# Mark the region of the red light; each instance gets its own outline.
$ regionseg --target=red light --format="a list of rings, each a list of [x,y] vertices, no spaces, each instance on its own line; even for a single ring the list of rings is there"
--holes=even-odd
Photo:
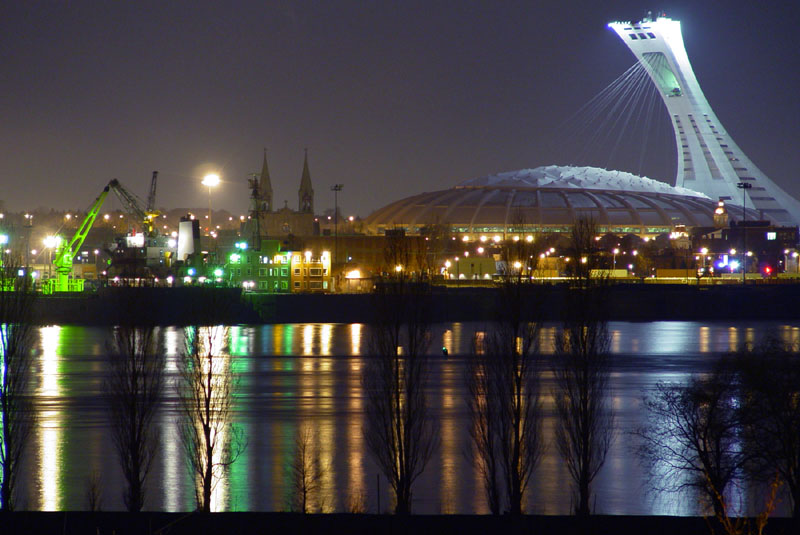
[[[765,266],[765,270],[766,274],[770,274],[771,273],[771,269],[768,265],[766,268]]]

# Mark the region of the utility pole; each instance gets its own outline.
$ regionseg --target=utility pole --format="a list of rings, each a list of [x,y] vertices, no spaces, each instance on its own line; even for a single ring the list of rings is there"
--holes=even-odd
[[[743,211],[742,228],[743,244],[742,259],[743,257],[742,266],[742,284],[746,285],[747,259],[746,236],[747,229],[746,222],[746,198],[747,190],[752,189],[752,184],[748,182],[738,182],[737,187],[743,191]]]
[[[334,184],[331,188],[332,191],[334,191],[335,199],[334,227],[335,242],[334,243],[334,265],[338,263],[338,192],[342,191],[343,187],[343,184]]]

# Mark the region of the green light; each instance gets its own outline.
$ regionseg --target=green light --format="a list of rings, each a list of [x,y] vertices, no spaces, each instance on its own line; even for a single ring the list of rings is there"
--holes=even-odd
[[[214,273],[215,277],[221,277],[223,273],[223,270],[219,268],[218,268],[214,270]]]
[[[236,253],[234,253],[230,255],[230,259],[232,263],[238,263],[240,260],[240,255]]]
[[[194,276],[196,273],[196,272],[195,268],[191,267],[193,268],[189,268],[188,271],[187,271],[190,276]]]

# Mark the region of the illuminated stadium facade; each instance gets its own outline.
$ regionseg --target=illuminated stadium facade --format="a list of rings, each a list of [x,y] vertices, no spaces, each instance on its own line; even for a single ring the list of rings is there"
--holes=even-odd
[[[445,224],[454,234],[467,235],[523,233],[567,233],[578,218],[590,218],[596,223],[599,232],[652,236],[672,232],[677,225],[692,227],[713,227],[718,203],[703,194],[628,173],[589,167],[550,166],[503,173],[465,181],[450,189],[423,193],[394,202],[376,211],[364,221],[370,234],[383,234],[388,230],[401,228],[410,234],[419,234],[432,225]],[[757,218],[757,212],[748,210],[748,219]],[[740,219],[741,209],[731,215],[732,219]]]

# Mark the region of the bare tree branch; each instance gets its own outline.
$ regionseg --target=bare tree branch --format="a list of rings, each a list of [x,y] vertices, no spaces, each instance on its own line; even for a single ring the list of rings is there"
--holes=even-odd
[[[389,482],[395,497],[395,513],[408,514],[411,509],[413,484],[425,468],[438,444],[438,427],[434,424],[425,394],[425,384],[429,373],[427,352],[430,342],[430,333],[427,318],[430,295],[428,285],[412,280],[406,268],[412,259],[405,240],[398,236],[388,239],[386,261],[389,266],[396,266],[391,275],[377,282],[374,297],[374,319],[371,331],[370,345],[372,357],[368,359],[362,374],[362,384],[368,401],[367,406],[365,437],[368,447]]]
[[[592,279],[590,254],[595,233],[592,220],[578,220],[573,227],[571,240],[576,262],[572,262],[571,286],[565,299],[563,329],[557,336],[553,366],[556,389],[554,393],[557,417],[556,432],[556,444],[572,480],[575,497],[575,512],[580,516],[589,516],[593,482],[605,462],[606,456],[614,437],[614,420],[612,411],[608,406],[608,377],[610,366],[609,343],[605,309],[607,294],[606,279]]]
[[[227,474],[228,469],[238,458],[246,446],[246,441],[240,429],[233,424],[233,397],[236,386],[229,355],[224,354],[228,328],[221,326],[196,326],[186,328],[186,348],[184,357],[179,364],[180,380],[178,391],[181,407],[181,439],[194,480],[198,511],[211,512],[213,492],[216,486]]]
[[[287,500],[290,510],[306,514],[315,510],[322,511],[323,507],[320,492],[323,478],[328,467],[322,466],[319,459],[315,457],[312,449],[313,443],[313,432],[309,426],[304,426],[299,430],[295,440],[295,451],[291,462],[287,468],[290,481],[290,485]]]
[[[104,393],[109,406],[111,431],[118,458],[127,486],[123,493],[123,501],[130,512],[140,511],[144,506],[146,494],[146,481],[156,455],[158,440],[154,419],[160,404],[164,372],[164,356],[156,350],[156,326],[145,322],[150,317],[144,297],[137,289],[125,289],[117,295],[117,308],[121,313],[119,323],[113,333],[113,343],[109,346],[108,357],[110,372],[104,384]]]
[[[720,362],[710,375],[693,377],[687,385],[659,383],[652,394],[645,399],[649,423],[634,432],[638,439],[637,452],[650,471],[652,484],[657,491],[682,491],[686,489],[697,489],[717,516],[725,514],[726,509],[725,496],[730,486],[741,477],[741,469],[747,460],[747,453],[741,448],[740,423],[735,401],[736,381],[728,362]]]
[[[517,237],[502,252],[505,268],[500,279],[498,320],[485,332],[475,334],[472,354],[464,371],[468,393],[467,404],[471,425],[472,447],[469,451],[481,474],[490,509],[493,514],[498,514],[504,509],[513,514],[522,514],[524,502],[532,474],[540,459],[544,448],[541,426],[539,339],[540,325],[538,315],[543,298],[543,286],[530,284],[530,266],[538,257],[533,244]]]
[[[33,311],[36,297],[28,276],[18,277],[18,269],[12,262],[0,267],[0,374],[0,418],[2,422],[2,434],[0,438],[0,465],[2,469],[0,485],[0,511],[10,511],[14,509],[16,494],[16,481],[29,437],[36,422],[29,392],[33,331]]]

